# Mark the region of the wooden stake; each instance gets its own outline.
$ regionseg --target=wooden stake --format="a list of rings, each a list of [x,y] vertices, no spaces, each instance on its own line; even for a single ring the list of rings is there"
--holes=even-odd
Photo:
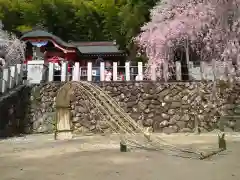
[[[120,137],[120,152],[127,152],[127,147],[125,139],[125,135],[123,134],[121,134]]]
[[[127,152],[127,145],[122,142],[120,142],[120,152]]]
[[[120,144],[120,152],[127,152],[127,146],[125,140],[122,138],[121,137]]]
[[[218,135],[218,139],[219,149],[227,150],[226,149],[226,144],[225,135],[223,132],[222,136]]]

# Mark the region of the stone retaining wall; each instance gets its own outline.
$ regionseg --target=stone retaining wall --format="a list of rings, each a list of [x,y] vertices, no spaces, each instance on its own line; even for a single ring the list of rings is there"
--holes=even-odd
[[[30,96],[31,89],[30,88],[25,86],[26,85],[21,85],[11,90],[6,94],[0,96],[0,138],[5,137],[17,135],[24,133],[24,125],[28,115],[28,111]]]
[[[210,131],[216,128],[219,128],[220,117],[223,117],[227,115],[233,116],[235,107],[240,101],[240,86],[235,84],[232,88],[225,84],[218,84],[217,89],[217,96],[215,100],[212,94],[213,88],[212,83],[163,83],[143,82],[139,83],[133,82],[107,82],[97,84],[110,94],[130,116],[140,124],[146,127],[152,127],[155,132],[163,132],[167,133],[182,132],[193,132],[197,125],[201,131]],[[63,84],[61,83],[50,83],[32,88],[32,106],[30,112],[31,125],[35,132],[52,132],[54,127],[54,122],[55,100],[57,92]],[[84,100],[79,92],[75,91],[72,99],[71,106],[72,119],[75,133],[92,132],[99,132],[99,130],[108,131],[109,129],[105,122],[95,117],[96,113],[94,108],[88,109],[90,108],[86,105],[88,100]],[[235,127],[237,119],[231,118],[228,121],[231,127]]]

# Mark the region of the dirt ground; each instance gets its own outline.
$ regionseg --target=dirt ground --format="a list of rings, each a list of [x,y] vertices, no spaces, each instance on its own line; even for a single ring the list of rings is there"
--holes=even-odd
[[[219,155],[213,157],[207,160],[203,160],[189,159],[171,156],[158,151],[152,151],[132,149],[130,152],[123,153],[119,151],[119,139],[116,135],[106,136],[80,136],[76,137],[72,140],[66,141],[53,141],[53,135],[31,135],[24,137],[13,138],[0,141],[0,168],[1,180],[76,180],[80,179],[85,180],[158,180],[174,180],[178,179],[191,180],[240,180],[240,134],[228,134],[226,137],[228,150]],[[172,135],[158,135],[169,142],[179,145],[193,146],[202,149],[217,145],[217,137],[215,133],[210,133],[201,135],[182,134]]]

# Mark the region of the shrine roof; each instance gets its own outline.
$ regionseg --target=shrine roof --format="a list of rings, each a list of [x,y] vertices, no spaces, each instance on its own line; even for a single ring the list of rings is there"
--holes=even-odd
[[[49,38],[53,40],[60,45],[67,47],[75,47],[75,46],[64,41],[60,38],[48,32],[40,30],[33,30],[35,31],[31,31],[26,33],[20,38],[21,40],[28,39],[40,38],[44,38],[48,39]]]
[[[101,45],[99,46],[77,46],[77,49],[83,54],[100,54],[104,53],[102,54],[107,53],[121,53],[124,51],[119,50],[117,46],[105,46]]]
[[[124,53],[124,51],[120,50],[119,49],[117,45],[113,42],[109,41],[97,41],[93,42],[71,42],[71,44],[75,45],[81,54],[86,54],[84,55],[91,54],[115,54]]]
[[[125,54],[125,51],[119,50],[118,46],[114,42],[108,41],[88,42],[68,42],[68,43],[64,41],[60,38],[48,32],[40,30],[35,30],[26,33],[20,38],[21,40],[34,39],[40,38],[41,39],[51,39],[55,41],[58,44],[62,46],[67,47],[76,48],[82,56],[83,55],[87,55],[108,54]]]

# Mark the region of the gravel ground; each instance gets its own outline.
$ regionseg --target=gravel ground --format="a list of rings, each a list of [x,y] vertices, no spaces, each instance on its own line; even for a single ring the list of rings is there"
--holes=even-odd
[[[1,180],[75,180],[79,179],[90,180],[121,180],[125,179],[130,180],[158,180],[162,179],[171,180],[181,179],[190,180],[240,180],[240,161],[239,157],[240,141],[240,134],[227,134],[226,138],[228,150],[207,160],[200,160],[183,158],[170,156],[158,151],[150,151],[133,149],[129,152],[123,153],[119,152],[119,139],[116,135],[106,136],[79,136],[69,141],[53,141],[53,135],[31,135],[24,137],[13,138],[0,141],[0,168]],[[201,135],[185,134],[178,134],[172,135],[156,134],[165,140],[178,146],[191,146],[200,149],[206,149],[216,147],[217,143],[217,138],[216,133],[210,133]]]

